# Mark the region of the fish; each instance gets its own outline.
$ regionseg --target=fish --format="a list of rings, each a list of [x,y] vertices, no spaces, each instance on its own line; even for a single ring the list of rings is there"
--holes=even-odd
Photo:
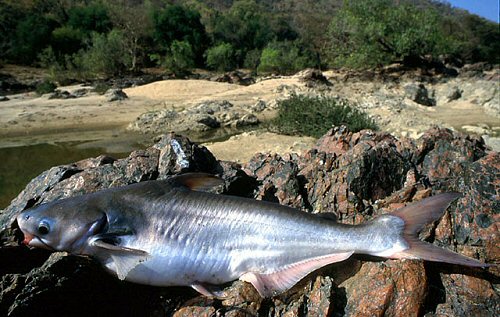
[[[275,203],[208,192],[224,183],[219,177],[202,173],[188,173],[161,180],[146,181],[46,203],[22,212],[16,217],[19,228],[24,234],[24,245],[58,251],[65,251],[71,254],[95,257],[109,271],[121,280],[155,286],[189,286],[205,296],[222,296],[218,286],[238,279],[252,284],[262,297],[272,297],[285,292],[310,273],[329,264],[344,261],[355,253],[393,259],[419,259],[475,267],[486,267],[490,265],[420,240],[417,235],[424,225],[438,220],[449,204],[461,195],[454,193],[438,194],[358,225],[341,224],[327,218]]]

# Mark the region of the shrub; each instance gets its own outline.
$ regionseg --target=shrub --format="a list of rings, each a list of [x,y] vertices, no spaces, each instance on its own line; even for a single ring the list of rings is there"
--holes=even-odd
[[[73,54],[77,52],[82,48],[82,44],[84,37],[83,33],[79,30],[66,26],[65,26],[54,29],[52,32],[52,37],[51,41],[54,52],[58,57],[62,57],[64,55],[68,55]]]
[[[305,68],[317,66],[311,53],[298,42],[283,41],[285,42],[270,42],[262,52],[260,59],[260,63],[257,69],[260,72],[277,72],[283,74],[287,74],[294,73]]]
[[[345,125],[352,131],[356,132],[365,129],[377,129],[376,125],[372,119],[368,117],[366,113],[360,111],[352,107],[344,100],[327,97],[317,97],[299,96],[295,95],[290,98],[279,102],[279,108],[278,115],[270,124],[270,129],[280,133],[292,135],[305,135],[318,138],[325,134],[332,126]]]
[[[182,76],[189,72],[195,65],[194,56],[192,48],[188,41],[178,41],[174,40],[171,45],[169,51],[165,60],[165,66],[176,75]]]
[[[38,84],[37,83],[36,90],[37,94],[41,95],[53,92],[57,87],[54,83],[48,80],[44,80],[44,81]]]
[[[79,30],[85,34],[89,35],[93,32],[101,33],[105,33],[111,30],[112,24],[106,6],[102,3],[96,2],[89,5],[83,6],[75,6],[69,9],[68,14],[68,21],[67,23],[68,27]]]
[[[41,16],[32,15],[19,22],[16,27],[12,50],[13,55],[12,57],[15,61],[26,64],[32,64],[36,59],[39,52],[49,44],[54,22]]]
[[[246,53],[244,62],[243,66],[246,68],[256,71],[258,66],[260,62],[260,58],[262,53],[261,50],[256,49],[252,49],[254,50],[251,50]]]
[[[208,39],[204,25],[200,22],[201,17],[199,12],[195,10],[181,5],[171,4],[160,10],[155,10],[153,14],[153,37],[157,45],[164,50],[171,50],[174,41],[189,43],[193,60],[200,66],[204,63],[203,54],[207,47]]]
[[[451,53],[451,48],[453,44],[444,34],[439,24],[441,19],[437,11],[431,7],[421,8],[413,4],[409,1],[398,4],[391,0],[360,0],[356,1],[344,1],[343,6],[331,21],[328,32],[330,39],[329,57],[331,65],[363,68],[377,66],[397,61],[417,59],[428,54],[436,56],[443,53]]]
[[[231,44],[223,43],[216,46],[210,48],[205,52],[207,66],[213,69],[220,71],[228,71],[234,69],[236,64],[235,57],[235,53],[233,48]]]
[[[103,82],[97,82],[94,86],[93,90],[92,91],[97,93],[100,95],[104,95],[112,86],[107,83]]]
[[[93,33],[92,38],[92,43],[88,50],[84,52],[82,52],[80,57],[75,57],[74,59],[77,64],[82,63],[78,66],[89,72],[94,76],[99,75],[112,76],[120,74],[125,70],[128,69],[131,63],[131,57],[125,46],[125,42],[123,33],[117,30],[113,30],[107,34],[103,34]]]

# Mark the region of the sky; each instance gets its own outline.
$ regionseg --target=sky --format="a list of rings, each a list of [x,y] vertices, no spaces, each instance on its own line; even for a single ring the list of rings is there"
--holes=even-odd
[[[460,8],[465,9],[470,12],[486,18],[492,21],[499,22],[499,0],[447,0],[452,6]]]

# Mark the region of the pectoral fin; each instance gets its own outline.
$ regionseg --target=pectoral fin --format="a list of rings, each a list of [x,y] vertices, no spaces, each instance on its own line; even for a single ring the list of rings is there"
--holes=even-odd
[[[132,269],[133,269],[138,265],[148,259],[147,255],[143,256],[133,255],[111,255],[111,257],[114,261],[117,275],[120,280],[124,280]]]
[[[269,297],[277,295],[289,289],[310,273],[320,268],[329,264],[342,261],[350,257],[355,252],[351,251],[350,252],[338,253],[311,259],[291,264],[281,270],[270,273],[263,273],[247,272],[238,279],[251,283],[253,285],[262,297]]]
[[[149,257],[149,253],[145,251],[137,249],[129,248],[113,244],[108,242],[109,238],[110,237],[106,237],[106,239],[100,239],[103,237],[97,236],[89,243],[93,246],[104,250],[109,253],[115,265],[117,275],[120,280],[124,280],[127,276],[129,272],[142,262],[146,261]]]

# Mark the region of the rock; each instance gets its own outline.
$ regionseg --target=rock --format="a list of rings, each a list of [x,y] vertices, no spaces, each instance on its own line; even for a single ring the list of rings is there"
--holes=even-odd
[[[0,102],[5,101],[11,100],[7,97],[5,96],[4,96],[0,96]]]
[[[446,94],[447,103],[448,102],[453,101],[458,99],[462,96],[462,92],[464,92],[457,87],[455,86],[453,87],[451,87]]]
[[[300,79],[300,81],[305,82],[306,86],[310,88],[323,85],[324,86],[330,86],[332,85],[319,69],[306,69],[304,70],[299,72],[293,77],[296,77]]]
[[[423,84],[409,84],[404,87],[406,97],[415,102],[422,105],[429,106],[435,106],[436,102],[434,98],[434,92],[429,95],[429,91],[427,90]]]
[[[223,82],[237,84],[247,86],[255,83],[255,79],[249,76],[242,72],[238,71],[232,71],[230,72],[224,73],[223,75],[217,76],[211,79],[212,80],[218,82]]]
[[[77,97],[73,95],[67,91],[63,90],[56,90],[52,93],[48,94],[48,99],[70,99],[75,98]]]
[[[184,137],[173,134],[162,136],[153,147],[131,153],[127,158],[117,160],[103,156],[53,168],[36,177],[0,216],[0,314],[14,316],[43,315],[201,316],[497,316],[500,309],[500,299],[496,285],[500,271],[496,266],[484,270],[416,260],[386,260],[357,256],[314,272],[285,293],[263,300],[249,283],[237,281],[224,286],[225,299],[206,298],[185,287],[150,287],[121,282],[105,272],[92,259],[59,253],[50,254],[43,250],[29,250],[18,245],[22,238],[15,222],[15,215],[26,208],[52,200],[151,179],[159,179],[188,170],[220,174],[226,184],[214,191],[277,202],[350,224],[358,224],[381,214],[437,193],[455,191],[464,195],[449,207],[445,216],[435,225],[429,225],[420,235],[435,245],[462,253],[488,263],[497,263],[500,259],[500,235],[497,228],[500,163],[499,152],[487,152],[483,139],[440,128],[429,129],[419,140],[396,138],[385,132],[362,131],[354,133],[343,127],[336,127],[323,136],[314,148],[302,155],[280,155],[257,154],[245,165],[217,161],[206,148],[198,146]],[[199,112],[216,112],[214,104],[197,108]]]
[[[20,82],[10,74],[0,73],[0,94],[11,94],[25,92],[34,90],[36,84],[32,83],[28,83],[30,84]]]
[[[143,114],[128,126],[128,130],[138,131],[142,133],[151,133],[160,134],[173,131],[178,132],[185,132],[189,131],[196,132],[206,132],[221,127],[243,127],[260,123],[256,116],[251,113],[240,108],[236,108],[229,101],[208,101],[182,111],[178,112],[174,110],[162,110],[155,112],[150,112]]]
[[[127,98],[129,98],[128,97],[125,92],[124,92],[120,89],[108,89],[110,90],[106,91],[105,96],[107,97],[107,101],[110,102],[123,100]]]

